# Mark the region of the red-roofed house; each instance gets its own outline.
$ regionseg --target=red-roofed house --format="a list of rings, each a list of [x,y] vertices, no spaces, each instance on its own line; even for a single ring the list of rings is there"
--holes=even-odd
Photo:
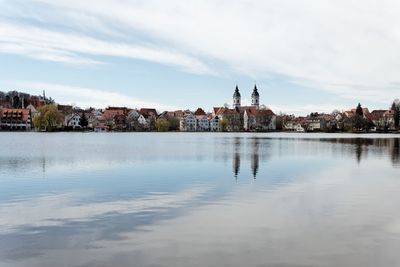
[[[0,110],[0,127],[1,129],[10,130],[30,130],[31,128],[32,123],[31,118],[31,114],[29,109],[15,109],[5,108]]]

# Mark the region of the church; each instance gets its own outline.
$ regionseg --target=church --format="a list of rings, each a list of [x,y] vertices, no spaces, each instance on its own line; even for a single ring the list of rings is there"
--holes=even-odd
[[[251,106],[241,106],[241,96],[238,85],[236,85],[233,95],[233,104],[231,109],[227,107],[214,107],[213,111],[214,115],[219,117],[222,122],[223,120],[223,126],[226,126],[226,131],[271,131],[276,130],[276,115],[270,109],[264,108],[260,108],[260,95],[258,91],[257,85],[254,85],[253,91],[251,95]]]

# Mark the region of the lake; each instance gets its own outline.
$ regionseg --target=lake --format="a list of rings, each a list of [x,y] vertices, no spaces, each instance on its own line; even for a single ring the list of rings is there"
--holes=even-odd
[[[400,139],[395,135],[306,134],[186,133],[108,133],[104,134],[84,133],[0,133],[2,143],[0,151],[0,267],[95,266],[271,266],[276,267],[297,266],[400,266]]]

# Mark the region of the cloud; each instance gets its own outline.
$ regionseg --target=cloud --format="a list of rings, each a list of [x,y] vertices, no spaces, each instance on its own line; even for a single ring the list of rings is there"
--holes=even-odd
[[[81,64],[98,64],[102,62],[91,59],[92,56],[107,56],[128,58],[132,59],[145,60],[178,67],[185,71],[197,73],[211,73],[207,66],[200,61],[196,59],[181,53],[148,45],[138,45],[119,42],[109,42],[94,38],[78,34],[52,31],[32,26],[15,25],[3,22],[0,26],[0,53],[6,53],[17,54],[39,59],[66,63]]]
[[[188,71],[206,74],[215,73],[216,68],[224,75],[245,75],[258,80],[277,75],[293,82],[332,93],[344,98],[359,99],[386,103],[397,96],[400,80],[397,71],[400,67],[400,22],[398,18],[400,2],[392,0],[367,0],[362,2],[355,0],[312,1],[270,0],[264,1],[250,0],[230,1],[226,0],[182,1],[133,0],[129,1],[95,0],[82,1],[78,0],[62,1],[36,0],[24,5],[25,1],[17,0],[8,5],[20,7],[12,14],[23,19],[36,19],[44,25],[56,25],[58,30],[67,28],[71,33],[58,33],[47,30],[13,26],[4,36],[4,24],[0,37],[2,43],[19,32],[13,43],[21,43],[28,48],[44,47],[72,53],[86,61],[88,56],[98,55],[119,56],[156,62],[175,66]],[[105,42],[86,36],[95,34],[109,36],[111,40],[124,39],[121,43],[114,41]],[[147,45],[135,46],[137,40],[145,41]],[[67,55],[56,55],[64,59],[74,60]]]
[[[176,107],[157,103],[144,101],[136,98],[118,93],[114,90],[104,90],[66,85],[25,81],[15,81],[9,83],[19,87],[22,90],[26,90],[30,92],[40,94],[44,89],[48,95],[50,95],[55,99],[63,99],[63,103],[75,104],[80,107],[90,107],[103,108],[109,106],[125,106],[133,108],[149,107],[153,107],[160,110],[173,110],[177,109]]]

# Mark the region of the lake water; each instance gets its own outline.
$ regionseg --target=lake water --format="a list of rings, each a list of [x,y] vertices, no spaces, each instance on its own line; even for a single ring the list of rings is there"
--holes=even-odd
[[[296,266],[400,266],[400,139],[389,135],[271,134],[119,133],[100,134],[84,133],[0,133],[0,267],[107,266],[271,266],[275,267]]]

